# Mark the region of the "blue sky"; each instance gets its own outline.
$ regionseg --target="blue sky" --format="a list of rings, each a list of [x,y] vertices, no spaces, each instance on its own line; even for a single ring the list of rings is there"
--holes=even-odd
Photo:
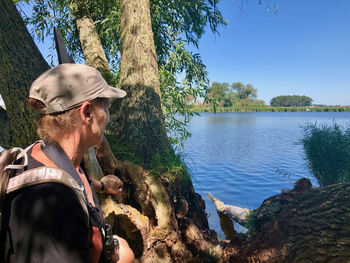
[[[313,104],[342,105],[350,105],[350,0],[280,0],[272,1],[262,0],[262,5],[258,4],[258,0],[245,0],[243,5],[244,13],[236,5],[242,1],[222,0],[219,7],[224,17],[228,21],[227,26],[220,29],[220,35],[213,35],[209,29],[200,41],[199,51],[208,69],[210,81],[227,82],[231,83],[239,81],[247,84],[251,84],[258,89],[258,97],[268,103],[272,97],[280,95],[306,95],[314,99]],[[278,13],[274,15],[274,8],[275,2],[278,6]],[[266,11],[269,6],[271,11]]]
[[[263,99],[268,105],[271,98],[280,95],[305,95],[312,98],[314,104],[340,105],[350,105],[350,0],[261,0],[262,4],[258,4],[259,0],[243,0],[243,12],[237,7],[242,0],[222,0],[218,7],[227,21],[227,26],[219,28],[220,35],[213,35],[209,28],[200,41],[199,50],[193,49],[195,53],[200,53],[207,68],[211,82],[215,81],[232,83],[240,81],[246,84],[252,84],[258,91],[258,99]],[[46,58],[48,54],[47,44],[36,42]],[[278,4],[278,13],[274,14],[274,5]]]

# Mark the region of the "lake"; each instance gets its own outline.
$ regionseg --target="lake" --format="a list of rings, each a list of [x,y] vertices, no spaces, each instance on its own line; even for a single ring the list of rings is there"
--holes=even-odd
[[[207,196],[208,191],[227,204],[235,205],[252,209],[259,207],[263,200],[273,195],[278,194],[281,190],[293,188],[293,182],[302,177],[308,177],[316,184],[306,167],[303,157],[302,146],[298,143],[303,134],[302,126],[309,122],[321,124],[331,124],[335,122],[344,126],[350,126],[350,112],[260,112],[256,113],[201,113],[201,116],[195,116],[190,122],[188,128],[192,135],[186,142],[184,148],[184,156],[192,174],[194,186],[197,193],[201,194],[206,203],[206,211],[209,216],[210,228],[216,230],[220,238],[225,238],[220,228],[219,219],[212,201]]]

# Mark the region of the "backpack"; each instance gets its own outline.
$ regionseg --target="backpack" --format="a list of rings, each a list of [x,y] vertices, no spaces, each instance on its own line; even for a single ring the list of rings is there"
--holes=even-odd
[[[3,213],[4,202],[7,194],[11,193],[23,188],[42,183],[53,182],[63,184],[74,190],[87,217],[87,226],[89,223],[89,214],[85,196],[81,187],[76,180],[65,171],[59,168],[50,167],[44,166],[28,170],[16,175],[16,171],[25,168],[28,164],[28,159],[27,152],[31,147],[32,145],[23,150],[22,148],[15,147],[11,149],[7,150],[6,149],[0,152],[0,233],[3,226],[2,221],[4,216]]]
[[[14,173],[16,169],[21,169],[25,167],[28,163],[28,159],[25,150],[24,150],[20,148],[16,147],[8,150],[5,149],[0,152],[0,226],[2,226],[3,210],[3,205],[5,200],[6,192],[10,176]],[[16,164],[21,158],[25,158],[24,159],[23,165],[20,165]]]
[[[64,155],[61,148],[48,145],[43,149],[44,153],[50,157],[50,159],[54,159],[56,164],[64,169],[54,167],[44,166],[24,171],[22,173],[16,174],[17,171],[25,168],[28,164],[28,157],[27,152],[35,143],[30,146],[23,150],[23,149],[17,147],[7,150],[0,151],[0,237],[5,237],[0,240],[0,262],[3,262],[4,258],[4,244],[6,236],[6,223],[4,211],[6,198],[6,195],[24,188],[27,187],[38,184],[52,182],[63,184],[72,189],[77,196],[80,203],[86,215],[86,223],[88,227],[93,222],[97,222],[99,221],[96,208],[92,207],[91,203],[87,202],[87,197],[83,186],[79,184],[79,180],[75,179],[78,175],[74,175],[76,172],[72,165]],[[106,233],[109,226],[102,221],[103,225],[99,227],[102,235],[104,248],[103,253],[104,262],[110,262],[109,258],[117,245],[116,241],[114,240],[112,232]],[[110,245],[111,241],[113,241],[113,246]],[[108,242],[109,246],[105,247]]]

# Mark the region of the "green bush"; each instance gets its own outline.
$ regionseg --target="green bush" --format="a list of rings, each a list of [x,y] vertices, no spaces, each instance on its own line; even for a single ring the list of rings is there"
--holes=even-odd
[[[304,136],[301,141],[308,167],[318,182],[320,186],[324,186],[341,182],[350,182],[350,128],[345,129],[337,124],[329,125],[331,126],[308,123],[304,127]]]

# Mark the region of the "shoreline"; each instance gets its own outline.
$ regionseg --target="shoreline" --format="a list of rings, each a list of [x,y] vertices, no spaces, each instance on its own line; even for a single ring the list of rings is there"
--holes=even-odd
[[[336,106],[314,107],[275,107],[267,106],[265,107],[218,107],[216,108],[216,112],[350,112],[350,106]],[[214,112],[214,111],[213,107],[193,107],[188,109],[190,110],[190,111],[195,113],[208,112]]]

